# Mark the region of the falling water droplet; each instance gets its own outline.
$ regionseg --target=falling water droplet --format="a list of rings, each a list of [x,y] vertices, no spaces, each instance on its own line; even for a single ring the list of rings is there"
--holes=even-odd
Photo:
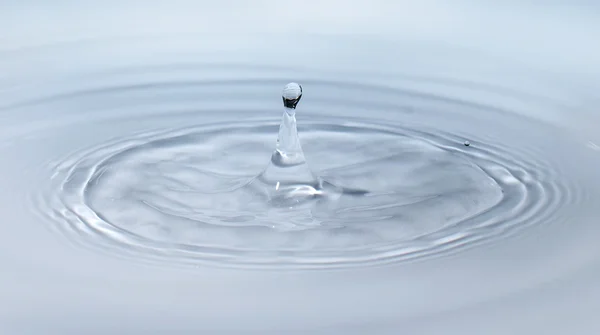
[[[282,118],[279,130],[276,149],[272,154],[271,163],[280,167],[289,167],[302,165],[306,165],[304,154],[301,146],[296,124],[295,111],[296,107],[302,96],[302,89],[300,85],[296,83],[289,83],[284,88],[282,94],[283,102],[285,109]],[[307,166],[302,171],[306,176],[304,177],[314,178]],[[298,174],[299,170],[294,173],[297,176],[301,176],[303,173]]]
[[[285,108],[289,109],[293,112],[295,109],[302,96],[302,87],[298,84],[293,82],[286,85],[283,90],[282,95],[283,103]]]
[[[313,174],[306,161],[298,134],[295,113],[296,108],[302,96],[302,87],[296,83],[289,83],[284,88],[282,94],[283,104],[285,109],[281,120],[275,149],[272,154],[270,162],[266,169],[256,178],[261,182],[268,195],[271,200],[284,198],[289,200],[315,196],[321,193],[322,183],[318,177]]]

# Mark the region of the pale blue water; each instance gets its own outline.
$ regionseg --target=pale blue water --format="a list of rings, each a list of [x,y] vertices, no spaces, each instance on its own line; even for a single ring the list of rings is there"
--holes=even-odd
[[[271,1],[209,3],[203,1],[90,3],[29,1],[0,3],[0,224],[0,334],[414,334],[594,334],[599,331],[598,246],[600,136],[597,130],[600,80],[599,7],[592,2],[500,2],[384,1],[348,3],[334,0],[305,4]],[[302,84],[303,96],[294,115],[306,163],[294,156],[295,140],[279,143],[289,151],[273,156],[283,111],[281,89],[291,80]]]

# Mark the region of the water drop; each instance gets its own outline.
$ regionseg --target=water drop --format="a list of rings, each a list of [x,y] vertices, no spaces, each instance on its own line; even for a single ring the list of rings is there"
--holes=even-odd
[[[468,140],[464,142],[464,146],[470,146],[470,140],[469,142]]]
[[[283,90],[282,96],[284,107],[293,111],[296,107],[302,96],[302,87],[298,84],[293,82],[286,85]]]
[[[280,125],[275,149],[271,155],[271,159],[267,167],[256,179],[260,182],[271,200],[280,199],[287,199],[287,201],[304,197],[311,197],[320,194],[322,184],[319,178],[313,174],[306,161],[298,134],[295,114],[295,110],[302,96],[302,87],[296,83],[289,83],[284,88],[282,94],[284,109]]]

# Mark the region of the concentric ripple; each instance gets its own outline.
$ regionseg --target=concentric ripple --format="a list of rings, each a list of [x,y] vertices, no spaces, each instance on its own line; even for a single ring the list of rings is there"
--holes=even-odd
[[[567,204],[578,203],[586,188],[561,174],[568,167],[562,157],[552,157],[546,149],[569,143],[564,137],[557,141],[535,136],[557,130],[545,124],[496,108],[432,94],[366,85],[312,81],[304,80],[306,106],[300,106],[298,114],[299,132],[309,165],[317,175],[336,186],[366,191],[359,194],[347,194],[282,208],[270,205],[250,190],[249,185],[267,164],[276,139],[279,109],[256,112],[267,118],[251,117],[229,99],[226,109],[208,113],[223,113],[218,122],[193,122],[196,111],[183,113],[182,118],[197,125],[166,128],[121,135],[75,153],[56,164],[52,187],[38,200],[50,208],[63,231],[103,250],[144,259],[160,260],[173,264],[290,268],[325,268],[386,263],[443,254],[484,241],[495,240],[519,229],[558,220],[567,213],[560,209]],[[147,85],[70,95],[56,100],[74,99],[83,104],[91,95],[94,101],[133,98],[153,99],[166,90],[175,97],[194,92],[210,106],[217,106],[225,96],[210,96],[213,91],[235,91],[240,85],[249,86],[256,92],[264,92],[286,80],[276,79],[238,82]],[[155,113],[160,117],[172,114],[168,102],[162,101],[164,110]],[[252,95],[247,95],[237,103],[253,107]],[[369,112],[382,117],[378,120],[365,117]],[[462,145],[467,138],[471,146]]]

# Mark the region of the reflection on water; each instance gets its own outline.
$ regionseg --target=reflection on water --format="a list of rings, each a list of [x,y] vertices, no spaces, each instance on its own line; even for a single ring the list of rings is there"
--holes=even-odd
[[[105,334],[109,333],[344,334],[468,334],[595,333],[600,327],[594,315],[599,303],[597,228],[600,195],[598,115],[595,110],[600,84],[600,52],[593,39],[600,31],[594,5],[580,1],[569,5],[520,3],[491,4],[387,1],[363,2],[350,6],[333,0],[299,6],[290,2],[265,1],[143,3],[134,1],[88,5],[70,1],[43,2],[30,0],[0,8],[0,151],[0,260],[5,268],[0,280],[0,332],[8,334]],[[281,116],[281,87],[292,80],[303,84],[303,97],[296,116],[304,153],[310,169],[339,190],[310,201],[274,206],[270,193],[258,192],[270,182],[256,182],[270,161]]]

